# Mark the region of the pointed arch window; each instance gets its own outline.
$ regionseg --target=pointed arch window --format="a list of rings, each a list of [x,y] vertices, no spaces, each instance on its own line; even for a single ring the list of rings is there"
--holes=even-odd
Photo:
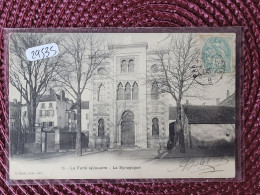
[[[134,67],[135,63],[134,65],[134,60],[132,59],[129,60],[128,68],[128,72],[134,72]]]
[[[129,82],[127,82],[125,86],[125,98],[123,99],[127,100],[131,100],[131,86]]]
[[[159,91],[158,84],[155,80],[152,85],[151,94],[151,99],[157,100],[159,97]]]
[[[136,82],[133,84],[132,94],[132,98],[133,100],[137,100],[138,98],[138,86]]]
[[[105,99],[105,88],[103,84],[101,84],[98,89],[98,101],[104,101]]]
[[[127,71],[127,61],[126,60],[122,60],[121,63],[121,73],[126,73]]]
[[[121,81],[118,85],[117,94],[117,100],[123,100],[124,98],[124,89],[122,84]]]
[[[152,121],[152,135],[154,136],[158,136],[159,134],[159,119],[157,118],[153,118]]]

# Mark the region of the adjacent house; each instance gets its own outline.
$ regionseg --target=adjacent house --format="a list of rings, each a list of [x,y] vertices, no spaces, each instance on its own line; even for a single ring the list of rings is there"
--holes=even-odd
[[[82,132],[86,132],[89,131],[89,101],[82,101],[81,104],[81,130]],[[72,110],[74,114],[75,112],[75,121],[76,119],[77,109],[77,105],[78,104],[74,103],[71,108],[71,112]]]
[[[67,98],[65,97],[65,93],[62,89],[59,96],[58,94],[57,94],[51,89],[48,94],[43,95],[39,100],[39,102],[36,111],[36,123],[40,126],[44,128],[46,130],[50,130],[54,128],[54,127],[59,129],[62,130],[70,130],[74,129],[75,125],[75,118],[71,109],[73,102]]]
[[[235,136],[235,107],[219,106],[201,106],[183,105],[183,109],[182,113],[184,121],[184,125],[185,143],[186,147],[198,147],[200,148],[217,147],[215,146],[234,144]]]
[[[18,142],[19,136],[19,135],[21,127],[20,117],[21,115],[21,103],[14,99],[12,103],[11,101],[9,104],[9,125],[10,141],[11,145],[10,150],[11,154],[13,154],[17,152],[18,151],[18,147],[19,141]]]
[[[227,98],[223,100],[223,101],[219,103],[220,106],[224,106],[235,107],[235,94],[234,92],[231,96],[229,90],[227,90]]]
[[[11,131],[19,131],[20,129],[20,124],[21,126],[20,120],[21,116],[20,118],[21,112],[21,104],[19,101],[18,103],[16,99],[14,99],[12,103],[11,101],[9,104],[9,124],[10,122],[9,129]]]

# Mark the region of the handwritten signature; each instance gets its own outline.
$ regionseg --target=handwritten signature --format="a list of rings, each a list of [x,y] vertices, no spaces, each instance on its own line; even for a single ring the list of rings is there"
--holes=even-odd
[[[198,172],[199,174],[199,175],[224,171],[224,170],[220,167],[229,163],[229,159],[226,157],[204,157],[200,158],[186,158],[180,161],[180,163],[177,169],[169,169],[168,168],[168,172],[173,172],[177,170],[178,169],[181,169],[182,172],[187,171],[191,171],[189,172],[194,173]]]

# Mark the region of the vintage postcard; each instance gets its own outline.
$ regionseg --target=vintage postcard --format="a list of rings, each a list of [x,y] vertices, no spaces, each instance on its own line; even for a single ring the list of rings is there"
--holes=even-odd
[[[106,30],[101,31],[44,30],[15,30],[7,33],[9,74],[9,129],[10,141],[9,176],[10,180],[51,179],[134,179],[157,178],[236,178],[236,173],[238,133],[239,129],[237,109],[238,102],[237,83],[237,33],[232,31],[202,30],[189,30],[177,31],[173,30],[148,32],[143,29],[134,31]]]

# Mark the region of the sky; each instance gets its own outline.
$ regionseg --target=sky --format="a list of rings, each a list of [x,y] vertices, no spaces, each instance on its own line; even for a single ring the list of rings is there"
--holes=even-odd
[[[157,47],[158,43],[162,44],[166,44],[169,40],[169,37],[167,40],[168,34],[166,33],[144,33],[146,34],[138,33],[110,33],[108,34],[100,34],[104,39],[108,41],[109,44],[127,44],[131,42],[135,43],[142,42],[147,42],[148,44],[148,50],[152,50]],[[183,104],[184,103],[186,99],[188,99],[190,103],[198,105],[201,105],[205,103],[207,105],[215,105],[216,103],[216,98],[220,98],[220,102],[226,98],[226,91],[229,90],[231,95],[235,90],[235,80],[230,78],[228,75],[223,77],[220,82],[212,86],[208,86],[205,94],[205,98],[195,99],[189,98],[184,98]],[[20,95],[16,89],[11,85],[10,84],[10,88],[9,92],[10,96],[10,102],[14,99],[20,99]],[[85,95],[85,96],[81,98],[84,100],[88,100],[89,95]],[[169,101],[173,102],[174,105],[174,101]],[[89,93],[84,93],[87,94]]]

